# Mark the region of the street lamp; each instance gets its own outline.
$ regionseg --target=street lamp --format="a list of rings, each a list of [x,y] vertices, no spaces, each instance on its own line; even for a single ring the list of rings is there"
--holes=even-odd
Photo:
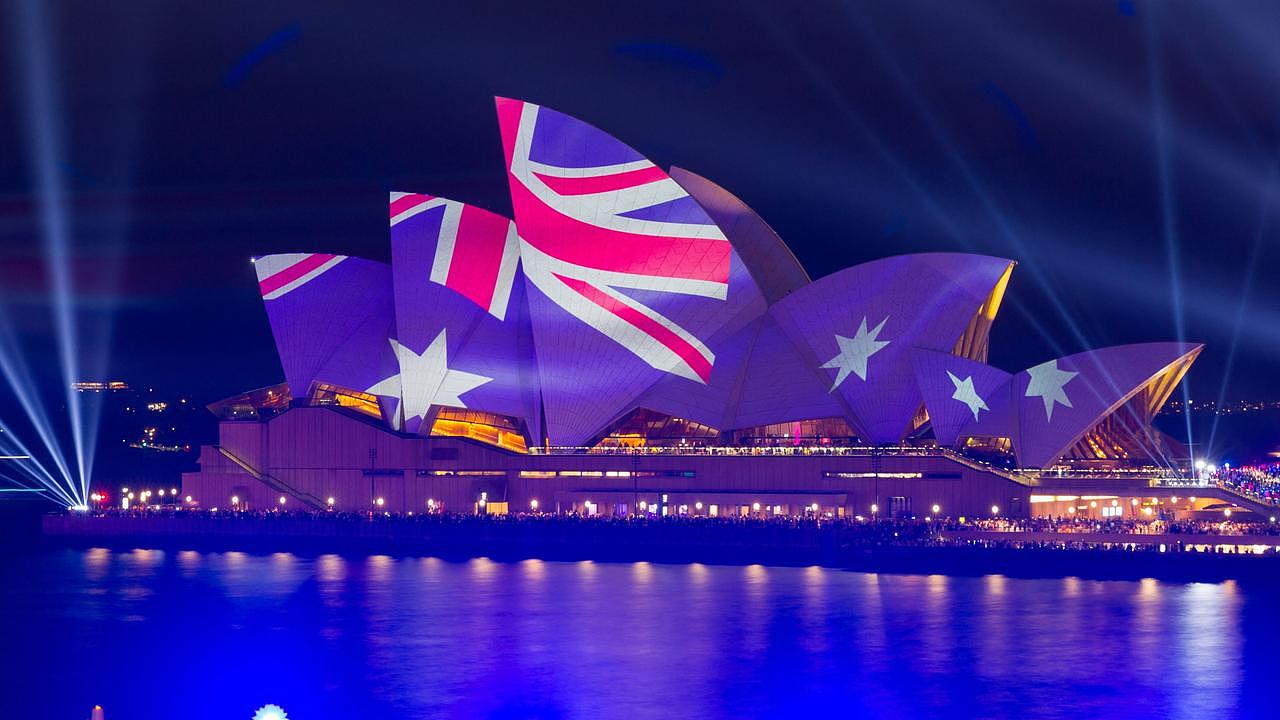
[[[539,501],[535,498],[530,500],[530,504],[531,510],[535,512],[538,510],[539,505]]]
[[[991,514],[994,516],[999,514],[999,508],[996,504],[991,507]]]

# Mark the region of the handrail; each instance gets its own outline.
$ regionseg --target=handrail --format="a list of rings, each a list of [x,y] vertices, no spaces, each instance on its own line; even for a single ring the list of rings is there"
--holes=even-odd
[[[1278,504],[1266,501],[1254,496],[1241,492],[1222,483],[1216,483],[1210,487],[1215,488],[1241,500],[1252,503],[1260,507],[1266,508],[1269,510],[1273,510],[1277,509]]]
[[[720,446],[687,445],[683,446],[604,447],[600,446],[558,446],[529,448],[529,454],[548,456],[563,455],[651,456],[723,456],[727,457],[794,456],[837,456],[868,457],[898,454],[912,456],[945,457],[976,471],[992,473],[1015,482],[1026,485],[1034,485],[1034,479],[1013,471],[980,462],[947,448],[903,446]]]
[[[529,454],[548,456],[559,455],[660,456],[739,456],[746,457],[769,456],[841,456],[864,457],[895,455],[945,457],[976,471],[988,472],[1027,486],[1035,486],[1045,481],[1087,478],[1148,480],[1154,482],[1181,479],[1177,473],[1166,468],[1098,470],[1092,469],[1058,469],[1024,468],[1006,469],[971,458],[950,448],[909,446],[874,446],[870,445],[838,446],[808,445],[786,446],[673,445],[669,446],[610,447],[606,446],[571,446],[529,447]]]
[[[321,510],[326,508],[325,503],[315,496],[307,492],[299,490],[268,474],[261,472],[226,448],[221,446],[216,446],[220,453],[235,463],[251,476],[274,490],[289,494],[314,510]]]

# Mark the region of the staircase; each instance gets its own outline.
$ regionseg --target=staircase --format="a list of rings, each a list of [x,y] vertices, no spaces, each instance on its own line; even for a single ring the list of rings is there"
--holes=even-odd
[[[326,510],[326,504],[319,498],[309,493],[295,488],[270,475],[261,472],[226,448],[217,445],[218,451],[255,479],[277,492],[295,499],[311,510]]]
[[[1216,485],[1212,489],[1217,490],[1221,497],[1251,510],[1260,516],[1264,518],[1280,514],[1280,507],[1263,502],[1255,498],[1236,491],[1226,486]]]

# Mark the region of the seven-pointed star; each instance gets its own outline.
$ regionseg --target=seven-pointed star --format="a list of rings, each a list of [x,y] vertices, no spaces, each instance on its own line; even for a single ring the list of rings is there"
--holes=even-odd
[[[868,359],[891,342],[878,340],[878,336],[887,321],[888,315],[869,333],[865,315],[854,337],[850,338],[837,334],[835,336],[840,350],[838,354],[820,367],[825,368],[838,368],[837,376],[831,388],[832,393],[852,372],[865,382],[867,378]]]
[[[419,355],[393,338],[389,339],[397,360],[400,372],[383,380],[365,391],[377,395],[401,396],[404,421],[425,417],[432,405],[440,405],[463,408],[467,407],[460,398],[462,394],[492,380],[488,377],[452,369],[447,366],[446,332],[443,328],[428,347]]]
[[[974,386],[972,375],[962,380],[948,370],[947,373],[955,388],[952,398],[966,405],[971,411],[976,422],[980,410],[990,410],[982,397],[978,395]]]
[[[1069,408],[1073,407],[1064,389],[1065,384],[1076,376],[1079,372],[1060,370],[1057,365],[1057,360],[1051,360],[1026,370],[1030,377],[1025,394],[1026,397],[1042,397],[1047,421],[1051,421],[1055,403],[1059,403]]]

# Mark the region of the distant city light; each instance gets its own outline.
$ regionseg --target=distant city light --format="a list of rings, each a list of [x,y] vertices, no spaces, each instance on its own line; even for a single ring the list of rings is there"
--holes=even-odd
[[[72,388],[78,391],[83,392],[124,391],[130,388],[124,381],[79,381],[72,384]]]

